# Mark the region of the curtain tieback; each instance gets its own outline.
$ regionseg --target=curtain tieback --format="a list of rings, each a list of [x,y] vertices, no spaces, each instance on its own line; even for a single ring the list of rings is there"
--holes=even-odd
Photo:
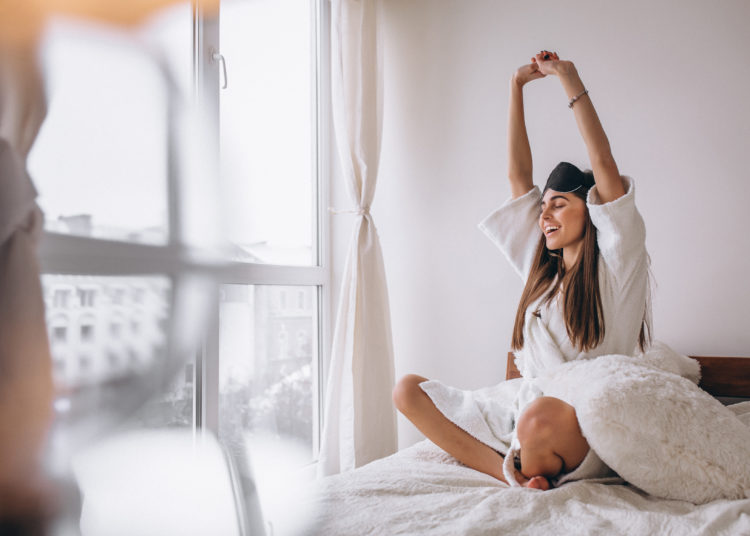
[[[354,214],[362,216],[366,216],[370,214],[369,207],[361,207],[357,209],[343,210],[335,209],[332,207],[328,207],[329,212],[335,215],[348,214]]]

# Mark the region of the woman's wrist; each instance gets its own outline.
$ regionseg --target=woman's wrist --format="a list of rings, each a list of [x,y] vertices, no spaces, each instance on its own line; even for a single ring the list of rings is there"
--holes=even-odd
[[[586,89],[575,67],[571,62],[566,62],[569,64],[565,66],[564,65],[558,77],[565,92],[569,99],[580,98],[582,93]]]
[[[560,77],[569,77],[578,75],[575,65],[570,61],[559,61],[557,64],[557,72],[556,74]]]

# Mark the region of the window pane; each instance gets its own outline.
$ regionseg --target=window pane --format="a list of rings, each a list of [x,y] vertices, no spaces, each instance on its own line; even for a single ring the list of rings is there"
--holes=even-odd
[[[220,436],[239,430],[245,431],[250,446],[262,447],[272,443],[302,447],[303,456],[288,460],[289,464],[300,466],[312,461],[317,413],[317,287],[264,286],[258,285],[222,285],[220,313]],[[303,293],[305,298],[301,303],[288,297]],[[293,448],[289,452],[299,452]]]
[[[50,231],[101,238],[159,244],[167,242],[168,103],[177,101],[180,91],[170,91],[170,77],[182,91],[185,87],[186,67],[191,65],[192,38],[189,5],[185,4],[156,23],[150,32],[144,31],[137,41],[135,35],[101,26],[59,20],[50,25],[43,42],[42,57],[49,101],[48,113],[29,158],[29,168],[39,192],[39,203],[46,215],[45,228]],[[175,75],[167,75],[150,50],[159,50]],[[144,46],[150,38],[154,46]]]
[[[234,247],[234,261],[291,265],[316,265],[315,183],[316,179],[315,136],[314,49],[312,45],[311,2],[307,0],[242,0],[221,3],[221,53],[225,57],[228,74],[228,87],[220,91],[220,124],[221,172],[226,195],[228,236]]]
[[[123,395],[122,385],[130,379],[145,373],[154,366],[157,359],[164,359],[172,288],[168,278],[157,276],[141,277],[69,275],[46,274],[41,277],[46,308],[46,315],[57,395],[55,406],[59,420],[79,418],[69,413],[91,408],[74,408],[73,397],[97,386],[101,388],[96,402],[103,411],[119,403],[135,407],[134,401],[114,400],[109,398]],[[192,365],[188,363],[186,372],[177,373],[170,388],[140,410],[135,422],[149,426],[174,426],[193,425],[193,388]]]

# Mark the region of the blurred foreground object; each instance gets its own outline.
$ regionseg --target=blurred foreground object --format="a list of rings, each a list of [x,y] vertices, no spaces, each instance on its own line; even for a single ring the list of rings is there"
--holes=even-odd
[[[192,431],[172,429],[130,432],[113,436],[84,451],[73,460],[74,471],[84,497],[81,519],[81,534],[95,536],[105,534],[112,536],[157,536],[164,535],[201,536],[212,534],[231,536],[245,534],[247,529],[243,508],[235,508],[242,497],[236,495],[238,474],[229,455],[212,435],[206,434],[194,439]]]
[[[3,534],[12,533],[10,527],[23,527],[19,533],[37,533],[30,527],[37,527],[50,514],[46,486],[39,465],[40,454],[52,416],[52,402],[53,392],[51,366],[39,277],[35,251],[37,238],[42,226],[42,216],[38,210],[32,210],[26,219],[0,246],[0,525]],[[6,167],[0,169],[3,191],[11,178]],[[0,151],[8,148],[0,138]]]
[[[50,358],[36,250],[43,225],[43,216],[35,204],[36,192],[26,171],[26,157],[46,112],[42,83],[35,59],[35,47],[30,43],[7,46],[6,39],[15,35],[5,14],[7,2],[0,2],[0,104],[0,522],[3,533],[37,533],[50,509],[45,482],[39,464],[42,449],[52,417],[53,389]]]
[[[49,438],[53,460],[48,460],[56,477],[66,478],[64,462],[83,444],[112,427],[161,389],[194,351],[209,304],[215,300],[215,283],[200,272],[215,260],[211,255],[193,256],[179,248],[164,274],[172,279],[172,289],[166,346],[153,365],[118,381],[87,386],[66,394],[65,405],[55,404],[54,408],[69,414],[53,423],[54,387],[37,248],[44,218],[35,201],[37,193],[27,173],[27,158],[47,112],[43,78],[37,60],[39,43],[48,18],[55,15],[84,18],[119,26],[136,26],[163,8],[182,2],[175,0],[112,0],[90,1],[0,0],[0,534],[46,534],[47,520],[57,515],[53,488],[41,466],[42,449]],[[181,169],[174,161],[167,172],[181,189],[182,197],[174,195],[180,204],[194,187],[180,175]],[[170,109],[169,143],[164,143],[164,150],[174,149],[179,158],[190,152],[177,150],[175,110]],[[205,13],[218,6],[218,2],[205,2]],[[185,224],[184,219],[174,217],[177,231]],[[197,183],[206,177],[196,175]],[[166,77],[163,84],[172,87]]]
[[[160,10],[175,5],[185,3],[184,0],[0,0],[0,46],[33,46],[37,41],[46,18],[52,15],[62,15],[98,21],[116,25],[135,26],[140,24]],[[206,15],[218,13],[219,0],[196,0],[196,3]]]

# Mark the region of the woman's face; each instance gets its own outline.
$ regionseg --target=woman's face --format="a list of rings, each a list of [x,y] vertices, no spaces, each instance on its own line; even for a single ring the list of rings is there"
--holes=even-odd
[[[543,197],[539,222],[540,227],[546,239],[547,249],[554,250],[578,246],[583,237],[586,219],[586,204],[581,198],[572,193],[563,193],[552,190],[547,190]]]

